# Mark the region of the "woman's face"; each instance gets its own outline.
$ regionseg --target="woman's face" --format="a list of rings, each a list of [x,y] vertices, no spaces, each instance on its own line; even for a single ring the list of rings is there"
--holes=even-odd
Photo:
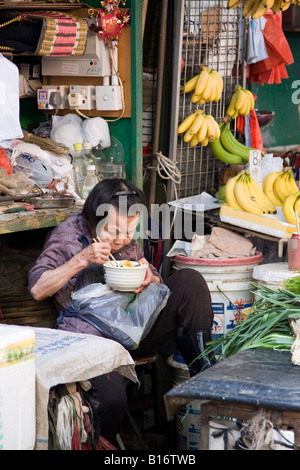
[[[134,216],[124,216],[113,210],[114,211],[109,211],[108,215],[105,219],[105,224],[98,234],[99,238],[104,242],[108,242],[111,246],[112,252],[115,252],[119,250],[123,247],[129,244],[133,237],[137,226],[140,214],[138,213]]]

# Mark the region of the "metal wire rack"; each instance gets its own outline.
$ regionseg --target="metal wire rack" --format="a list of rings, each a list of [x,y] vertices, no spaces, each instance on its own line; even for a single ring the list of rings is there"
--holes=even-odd
[[[184,15],[182,37],[182,52],[183,66],[180,78],[180,90],[185,82],[200,72],[200,66],[206,65],[211,69],[219,71],[224,81],[224,89],[221,100],[216,103],[206,103],[201,106],[191,102],[191,93],[179,93],[178,123],[198,108],[204,109],[206,114],[211,114],[219,123],[225,114],[236,84],[245,84],[246,77],[245,60],[245,44],[244,23],[241,6],[231,11],[227,9],[227,1],[184,0]],[[209,147],[203,147],[199,145],[193,148],[183,141],[183,136],[179,135],[177,143],[176,156],[177,166],[181,174],[181,183],[178,189],[178,197],[180,198],[198,194],[204,191],[212,193],[212,189],[217,187],[218,171],[224,165],[214,157]]]

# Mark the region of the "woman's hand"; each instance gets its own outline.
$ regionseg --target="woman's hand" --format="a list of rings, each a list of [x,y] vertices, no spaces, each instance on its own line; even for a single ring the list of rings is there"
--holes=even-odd
[[[100,242],[98,243],[93,243],[89,245],[89,246],[85,248],[77,255],[79,259],[82,263],[87,265],[94,264],[103,264],[108,261],[110,252],[111,252],[111,247],[109,243],[105,242]]]
[[[156,276],[153,275],[148,262],[145,258],[141,258],[139,261],[139,262],[144,264],[148,264],[148,267],[146,273],[145,278],[143,282],[140,287],[134,290],[133,292],[137,294],[138,293],[139,293],[147,286],[151,283],[159,283],[160,281],[160,279]]]

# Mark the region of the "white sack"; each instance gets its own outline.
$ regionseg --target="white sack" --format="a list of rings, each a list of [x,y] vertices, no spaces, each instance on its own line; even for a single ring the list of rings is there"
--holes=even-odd
[[[92,147],[101,146],[101,148],[106,148],[110,147],[111,143],[109,128],[108,124],[103,118],[99,117],[93,117],[95,118],[88,119],[82,122],[82,130],[84,142],[88,142],[92,144]]]
[[[84,141],[82,131],[82,119],[77,115],[72,113],[62,116],[53,116],[52,121],[52,128],[50,133],[50,137],[53,141],[64,145],[69,148],[71,153],[73,152],[73,145],[77,143],[83,143]]]
[[[0,71],[1,69],[0,78],[0,141],[19,138],[23,138],[23,133],[20,125],[19,116],[19,72],[17,66],[0,54]]]

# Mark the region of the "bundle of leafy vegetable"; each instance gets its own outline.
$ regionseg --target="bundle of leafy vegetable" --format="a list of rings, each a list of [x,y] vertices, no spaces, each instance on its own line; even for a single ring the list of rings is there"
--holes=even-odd
[[[248,316],[245,321],[238,325],[218,339],[209,342],[205,354],[210,354],[217,350],[219,355],[217,359],[219,361],[239,352],[245,350],[255,348],[268,348],[286,351],[290,351],[295,339],[294,333],[291,324],[292,320],[300,320],[300,275],[298,281],[291,284],[287,285],[280,289],[273,289],[266,286],[251,283],[255,289],[254,294],[255,299],[252,305]],[[297,283],[298,290],[294,287]]]

